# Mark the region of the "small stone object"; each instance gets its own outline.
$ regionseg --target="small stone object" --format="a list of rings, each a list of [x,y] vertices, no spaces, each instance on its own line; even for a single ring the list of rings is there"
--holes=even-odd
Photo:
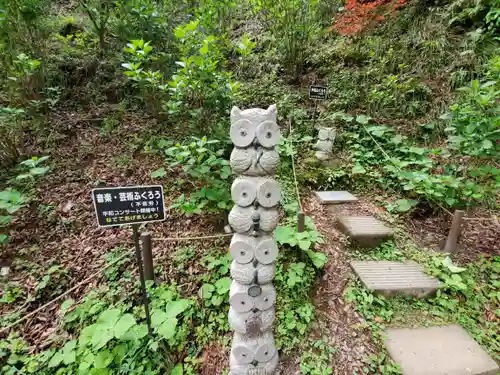
[[[368,289],[386,296],[403,295],[418,298],[423,298],[434,295],[438,289],[442,287],[442,283],[435,278],[425,274],[421,266],[415,262],[411,262],[403,263],[391,261],[354,261],[349,264],[366,287]]]
[[[275,375],[278,363],[278,356],[272,332],[272,325],[275,319],[276,291],[272,283],[276,272],[275,262],[278,255],[278,248],[272,232],[278,224],[279,214],[277,207],[281,199],[281,189],[278,183],[273,177],[279,165],[279,156],[275,149],[281,137],[277,122],[276,105],[265,110],[256,108],[243,111],[236,107],[231,110],[231,121],[230,136],[235,147],[231,154],[230,164],[237,177],[232,184],[231,195],[235,205],[230,212],[228,220],[234,234],[230,246],[230,253],[232,258],[231,271],[232,282],[229,293],[229,324],[234,333],[230,359],[230,375]]]
[[[404,375],[497,375],[500,367],[463,328],[457,325],[450,325],[437,327],[423,327],[416,329],[387,329],[385,343],[390,356],[401,368]]]
[[[332,159],[333,155],[332,153],[333,149],[333,145],[336,135],[336,129],[332,127],[320,127],[318,133],[318,140],[314,147],[315,147],[316,151],[316,155],[317,159],[323,162]]]
[[[7,278],[10,273],[10,268],[6,266],[0,268],[0,277]]]
[[[356,197],[350,193],[346,191],[322,191],[318,192],[314,192],[319,199],[322,204],[337,204],[342,203],[353,202],[358,201]]]
[[[380,221],[370,216],[341,216],[338,220],[337,225],[340,231],[349,237],[352,243],[357,246],[365,248],[369,248],[378,246],[381,243],[393,237],[393,230],[387,227]]]

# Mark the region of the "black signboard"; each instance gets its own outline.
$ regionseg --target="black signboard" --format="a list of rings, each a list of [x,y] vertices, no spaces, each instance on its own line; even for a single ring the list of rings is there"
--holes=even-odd
[[[97,188],[92,190],[92,195],[99,227],[103,227],[130,224],[136,224],[160,221],[165,220],[165,214],[163,192],[163,187],[159,185],[155,186],[112,187],[108,188]]]
[[[327,87],[315,85],[311,85],[309,88],[309,97],[310,99],[319,100],[323,100],[327,99],[328,92]]]

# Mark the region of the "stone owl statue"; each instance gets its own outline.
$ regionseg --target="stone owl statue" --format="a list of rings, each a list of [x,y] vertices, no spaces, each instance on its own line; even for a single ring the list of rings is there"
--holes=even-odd
[[[319,160],[324,161],[330,159],[332,156],[333,149],[333,145],[336,135],[336,129],[332,127],[329,128],[325,127],[320,127],[318,133],[318,140],[314,147],[317,151],[316,156]]]
[[[278,362],[278,356],[272,332],[272,326],[275,319],[276,290],[272,283],[276,273],[276,260],[278,256],[278,247],[272,233],[277,226],[279,219],[278,205],[281,199],[281,188],[273,178],[279,165],[279,155],[275,149],[280,139],[280,130],[277,124],[277,107],[273,105],[266,109],[255,108],[244,110],[234,107],[231,112],[230,138],[235,146],[230,157],[230,165],[237,176],[231,187],[231,197],[235,204],[229,215],[229,223],[234,233],[230,246],[230,252],[232,261],[230,273],[233,280],[229,291],[229,324],[234,333],[232,349],[230,355],[230,375],[275,375]]]
[[[274,149],[281,137],[279,128],[276,122],[277,118],[276,105],[272,105],[266,110],[258,108],[254,108],[242,111],[238,107],[234,107],[231,112],[231,120],[230,137],[235,146],[230,157],[230,164],[233,170],[237,174],[243,174],[249,176],[263,176],[274,175],[279,164],[279,155]]]

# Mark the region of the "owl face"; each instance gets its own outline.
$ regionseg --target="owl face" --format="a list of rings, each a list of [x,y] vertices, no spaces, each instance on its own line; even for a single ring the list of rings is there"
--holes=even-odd
[[[245,148],[254,145],[259,145],[266,148],[271,148],[277,145],[280,139],[280,131],[276,121],[277,113],[275,104],[266,110],[255,108],[242,111],[237,107],[233,107],[231,114],[231,119],[230,138],[236,147]]]
[[[271,208],[277,205],[281,198],[281,190],[279,185],[275,180],[267,178],[251,177],[244,178],[238,178],[234,180],[231,190],[232,199],[239,207],[248,207],[257,204],[260,206],[267,208]]]
[[[276,299],[276,290],[271,284],[263,285],[242,285],[235,281],[233,281],[230,288],[229,299],[230,305],[236,313],[247,313],[253,311],[255,312],[260,311],[264,311],[270,309],[274,306]]]
[[[231,352],[231,356],[233,356],[233,360],[239,365],[246,365],[253,364],[256,368],[259,363],[267,363],[276,355],[276,349],[274,345],[274,338],[271,332],[268,331],[257,337],[249,337],[240,333],[235,332],[233,339],[233,346]]]
[[[268,235],[257,237],[253,237],[239,234],[235,234],[231,240],[230,251],[232,258],[236,263],[245,264],[253,263],[255,260],[259,263],[266,265],[273,263],[276,259],[278,255],[278,248],[276,242],[272,236]]]

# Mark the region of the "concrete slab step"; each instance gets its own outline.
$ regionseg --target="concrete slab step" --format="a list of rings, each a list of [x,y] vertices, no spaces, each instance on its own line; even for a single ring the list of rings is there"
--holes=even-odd
[[[500,367],[488,354],[463,328],[457,325],[449,325],[437,327],[425,327],[414,329],[388,329],[384,341],[391,358],[401,367],[403,375],[497,375]]]
[[[375,247],[381,243],[393,237],[393,230],[389,228],[382,222],[371,216],[340,216],[337,222],[337,226],[341,232],[349,236],[352,243],[357,246],[366,248]]]
[[[320,192],[315,192],[316,196],[320,199],[321,204],[338,204],[343,203],[354,202],[358,200],[356,197],[347,191],[318,191]]]
[[[437,279],[424,273],[422,267],[418,264],[414,262],[409,262],[403,263],[392,261],[352,261],[350,265],[367,289],[389,297],[396,295],[401,295],[419,298],[424,298],[435,294],[437,290],[442,287],[442,283]]]

